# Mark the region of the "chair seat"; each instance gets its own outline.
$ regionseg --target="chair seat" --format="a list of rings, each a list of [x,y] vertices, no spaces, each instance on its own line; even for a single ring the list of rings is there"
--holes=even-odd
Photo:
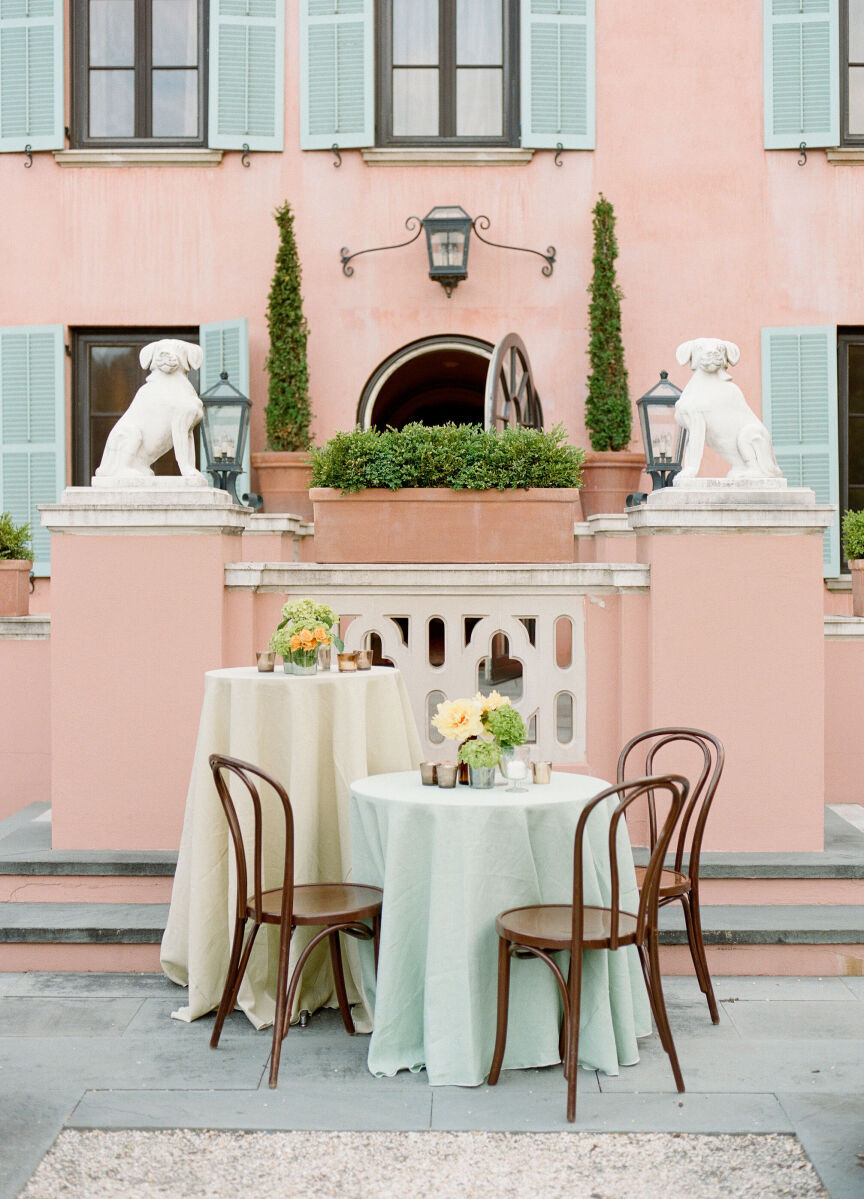
[[[505,911],[496,918],[496,926],[499,936],[513,943],[551,950],[565,950],[570,948],[572,931],[572,905],[535,905]],[[607,908],[585,906],[583,948],[607,948],[611,933],[611,912]],[[619,914],[619,944],[634,944],[637,922],[635,915],[621,910]]]
[[[371,886],[336,883],[295,885],[294,892],[293,921],[295,925],[329,925],[370,919],[381,911],[383,893],[381,889]],[[268,923],[280,923],[283,892],[281,887],[262,892],[263,922]],[[254,912],[254,901],[250,899],[247,915],[253,916]]]
[[[690,890],[691,886],[690,876],[685,873],[665,868],[660,871],[659,889],[658,893],[660,898],[677,896]],[[645,867],[637,865],[636,870],[637,887],[641,890],[645,874]]]

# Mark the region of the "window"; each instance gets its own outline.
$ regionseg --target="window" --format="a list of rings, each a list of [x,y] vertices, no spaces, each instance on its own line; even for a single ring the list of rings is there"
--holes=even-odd
[[[840,511],[864,509],[864,328],[842,329],[838,330],[839,352],[838,424],[839,428],[839,501]]]
[[[378,144],[518,145],[518,12],[514,0],[380,0],[377,27],[378,98],[376,139]]]
[[[139,352],[144,345],[164,337],[173,337],[195,343],[199,343],[199,329],[131,329],[117,330],[97,329],[73,331],[73,485],[87,486],[101,460],[108,434],[130,403],[147,376],[139,362]],[[156,475],[177,475],[179,471],[172,449],[152,465]],[[198,391],[198,371],[189,371],[188,379]],[[196,429],[196,450],[198,445],[198,433]]]
[[[846,0],[841,5],[841,138],[844,145],[864,145],[864,0]]]
[[[80,147],[150,145],[198,146],[205,144],[205,49],[206,39],[204,0],[74,0],[72,13],[73,144]]]

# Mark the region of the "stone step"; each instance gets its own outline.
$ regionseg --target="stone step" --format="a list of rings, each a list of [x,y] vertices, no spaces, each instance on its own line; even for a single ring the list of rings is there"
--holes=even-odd
[[[158,947],[169,910],[164,904],[0,902],[0,971],[24,969],[158,970]],[[724,974],[728,965],[736,964],[736,972],[751,974],[864,974],[864,905],[790,905],[774,907],[739,905],[703,907],[703,930],[712,973]],[[661,912],[664,971],[672,974],[692,972],[681,906],[672,904]]]

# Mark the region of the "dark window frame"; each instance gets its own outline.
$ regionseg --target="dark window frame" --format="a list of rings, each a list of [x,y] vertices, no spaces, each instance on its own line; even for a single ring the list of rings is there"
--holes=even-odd
[[[131,137],[90,137],[89,132],[89,0],[71,0],[71,43],[70,52],[71,74],[71,110],[70,145],[74,148],[198,148],[207,146],[208,73],[209,45],[208,4],[203,0],[197,0],[198,16],[198,118],[199,136],[192,138],[155,137],[147,134],[151,119],[152,24],[150,0],[134,0],[135,72],[135,135]]]
[[[392,82],[392,0],[376,0],[375,22],[376,76],[375,84],[376,146],[488,147],[493,146],[518,147],[520,143],[519,18],[518,0],[503,0],[502,134],[498,136],[456,136],[456,0],[439,0],[439,68],[441,85],[439,89],[439,129],[455,131],[438,135],[400,136],[393,135]]]
[[[850,508],[849,493],[849,346],[864,346],[864,327],[842,327],[838,327],[838,471],[839,479],[838,508],[841,515]],[[841,541],[841,573],[848,573],[849,569],[847,561],[842,551],[842,537]]]
[[[854,135],[849,133],[849,69],[853,66],[864,67],[864,62],[850,62],[849,35],[848,0],[842,0],[839,6],[840,52],[840,145],[852,147],[864,147],[864,133]]]
[[[70,332],[72,363],[72,486],[88,486],[99,463],[92,460],[91,453],[89,362],[89,347],[111,345],[140,348],[152,341],[170,337],[199,344],[200,332],[197,326],[175,327],[108,327],[71,328]],[[135,393],[127,397],[130,405]],[[193,381],[196,373],[189,371]],[[142,384],[145,376],[142,371]]]

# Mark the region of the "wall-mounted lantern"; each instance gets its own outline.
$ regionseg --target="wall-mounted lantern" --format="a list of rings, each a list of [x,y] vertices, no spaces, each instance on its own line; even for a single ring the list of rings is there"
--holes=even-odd
[[[250,419],[251,401],[229,382],[227,372],[222,371],[218,382],[200,396],[205,411],[201,427],[206,471],[212,476],[215,487],[227,491],[236,503],[242,503],[257,510],[262,506],[261,497],[253,494],[245,495],[241,501],[236,492],[236,480],[244,471],[243,463]]]
[[[653,491],[670,486],[681,469],[687,433],[674,419],[674,406],[682,391],[669,381],[666,371],[661,371],[659,381],[636,402],[646,462],[646,472],[652,477]],[[637,492],[627,498],[627,507],[637,506],[646,499],[645,493]]]
[[[425,229],[429,264],[429,277],[443,286],[448,298],[460,281],[466,279],[470,235],[472,231],[479,240],[490,246],[534,254],[544,259],[545,264],[541,271],[544,276],[551,276],[556,258],[556,249],[549,245],[546,253],[521,247],[492,242],[482,236],[480,230],[487,230],[490,225],[489,217],[482,215],[472,219],[460,205],[435,206],[423,219],[411,215],[405,222],[406,228],[414,231],[412,237],[403,242],[350,253],[346,246],[341,249],[339,256],[345,276],[353,276],[354,268],[349,265],[351,260],[363,254],[402,248],[414,242]]]

